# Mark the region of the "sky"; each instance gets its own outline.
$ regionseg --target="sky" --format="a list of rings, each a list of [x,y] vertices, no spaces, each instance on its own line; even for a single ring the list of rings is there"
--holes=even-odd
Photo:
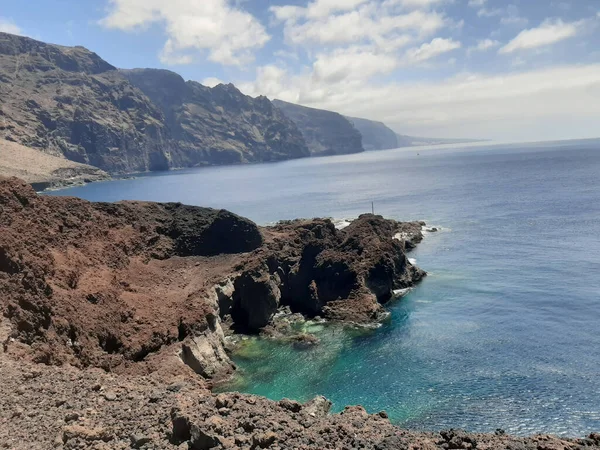
[[[261,95],[383,122],[401,134],[430,137],[477,138],[510,141],[549,140],[600,137],[600,0],[190,0],[0,0],[0,30],[62,45],[83,45],[120,68],[157,67],[179,72],[184,78],[210,85],[232,82],[247,95]]]

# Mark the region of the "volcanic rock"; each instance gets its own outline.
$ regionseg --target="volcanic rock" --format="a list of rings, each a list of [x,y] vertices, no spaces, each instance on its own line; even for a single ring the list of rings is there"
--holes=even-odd
[[[370,415],[361,407],[347,407],[341,414],[329,414],[331,402],[320,396],[304,405],[292,400],[272,401],[259,397],[234,393],[213,394],[208,390],[219,373],[233,370],[225,352],[218,306],[229,297],[231,311],[239,323],[253,329],[269,318],[278,301],[292,312],[300,310],[338,320],[373,321],[390,288],[406,286],[419,280],[425,274],[407,261],[402,240],[393,237],[402,232],[418,239],[421,223],[405,224],[370,215],[362,216],[345,230],[337,231],[330,220],[294,221],[263,229],[230,213],[181,205],[134,202],[96,204],[77,199],[39,196],[23,180],[1,178],[0,183],[0,341],[0,448],[39,450],[54,448],[126,449],[130,448],[179,449],[279,448],[318,449],[359,448],[388,450],[402,448],[438,449],[459,448],[498,449],[598,449],[600,440],[596,433],[578,441],[546,436],[518,438],[503,434],[477,435],[451,430],[440,433],[410,432],[393,427],[385,414]],[[234,244],[214,242],[205,236],[230,236]],[[255,292],[259,314],[254,316],[252,305]],[[295,294],[293,288],[310,295]]]

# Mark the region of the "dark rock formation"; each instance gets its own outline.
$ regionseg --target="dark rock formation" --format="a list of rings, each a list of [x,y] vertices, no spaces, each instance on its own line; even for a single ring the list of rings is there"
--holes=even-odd
[[[419,242],[422,223],[400,223],[367,214],[340,232],[328,220],[294,221],[263,229],[227,212],[169,204],[141,203],[95,204],[74,198],[38,196],[23,180],[1,178],[0,185],[0,446],[17,450],[151,448],[157,449],[358,448],[387,450],[407,448],[436,450],[458,448],[546,450],[600,448],[600,434],[574,440],[545,436],[518,438],[503,434],[469,434],[455,429],[439,433],[403,431],[390,423],[385,412],[369,415],[361,406],[347,407],[339,414],[329,414],[331,402],[320,396],[305,404],[285,399],[278,402],[239,393],[211,394],[212,379],[234,368],[225,352],[218,305],[227,305],[248,329],[261,326],[279,302],[310,311],[321,310],[328,318],[371,321],[392,288],[410,285],[425,274],[407,262],[404,251],[407,242]],[[220,241],[230,232],[236,245],[221,241],[205,246],[208,231]],[[291,291],[292,286],[309,297],[302,298]]]
[[[173,72],[145,70],[120,71],[83,47],[65,47],[42,43],[29,38],[0,33],[0,129],[6,139],[78,162],[92,165],[113,173],[131,173],[201,165],[272,161],[308,156],[309,152],[297,127],[264,97],[255,99],[243,95],[233,86],[218,86],[212,89],[193,82],[186,82]]]
[[[12,336],[30,347],[33,360],[51,363],[70,363],[83,366],[116,367],[143,360],[169,345],[195,338],[222,334],[218,320],[218,301],[214,286],[234,272],[242,257],[236,253],[252,251],[262,245],[262,235],[255,224],[228,212],[170,204],[128,202],[115,204],[91,203],[79,199],[38,196],[28,184],[14,178],[0,181],[0,310],[13,324]],[[218,337],[209,344],[216,349]]]
[[[246,270],[236,280],[234,284],[233,303],[231,311],[232,317],[240,331],[256,331],[268,324],[280,305],[281,292],[277,284],[267,271],[263,272],[251,270]]]
[[[273,104],[277,107],[298,126],[313,156],[320,156],[359,153],[364,151],[361,134],[348,119],[338,113],[306,107],[274,99]]]
[[[319,219],[285,222],[270,228],[265,244],[244,267],[241,277],[236,282],[236,291],[233,298],[232,316],[235,322],[245,331],[256,331],[270,322],[278,306],[289,306],[292,312],[298,312],[310,317],[323,316],[329,319],[362,323],[372,323],[382,316],[384,304],[392,298],[394,290],[411,287],[425,276],[425,272],[413,266],[408,260],[405,253],[405,240],[411,242],[422,239],[421,223],[401,223],[385,219],[380,216],[365,215],[354,221],[345,230],[337,230],[331,221]]]
[[[170,71],[151,69],[121,70],[124,76],[152,100],[161,110],[171,134],[173,145],[180,150],[181,157],[190,159],[182,165],[195,165],[210,162],[220,164],[275,161],[310,156],[301,134],[293,123],[265,97],[252,98],[243,94],[232,84],[226,85],[220,84],[212,89],[192,81],[185,82],[180,76]]]
[[[293,221],[261,229],[248,220],[225,211],[181,205],[138,202],[90,203],[80,199],[38,196],[29,185],[16,179],[0,179],[0,312],[11,319],[13,337],[30,346],[33,360],[126,370],[132,362],[146,362],[172,344],[180,346],[181,360],[195,371],[207,377],[218,376],[219,367],[227,371],[229,362],[222,350],[224,337],[218,317],[230,314],[238,330],[256,332],[268,325],[279,308],[287,305],[292,312],[338,320],[368,323],[378,320],[393,291],[411,286],[426,274],[408,262],[402,241],[394,236],[420,236],[421,223],[401,223],[370,215],[362,216],[343,231],[337,230],[330,220]]]
[[[399,147],[398,142],[398,138],[395,132],[389,128],[383,123],[359,118],[347,117],[353,124],[362,136],[362,145],[366,151],[394,149]]]

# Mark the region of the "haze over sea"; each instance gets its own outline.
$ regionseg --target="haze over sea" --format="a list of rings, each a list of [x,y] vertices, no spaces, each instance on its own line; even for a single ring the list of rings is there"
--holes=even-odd
[[[518,435],[545,432],[578,437],[600,429],[600,140],[438,149],[403,149],[262,165],[217,167],[154,174],[57,191],[50,195],[73,195],[95,201],[139,200],[170,201],[228,209],[263,224],[300,217],[351,218],[371,210],[371,200],[378,214],[401,220],[424,220],[444,231],[430,234],[410,256],[431,275],[406,297],[390,306],[392,318],[378,330],[366,333],[341,333],[337,327],[313,327],[323,342],[313,350],[301,351],[267,342],[251,342],[236,359],[242,371],[233,387],[277,399],[284,397],[306,400],[320,393],[330,399],[338,410],[349,404],[362,404],[370,412],[386,410],[394,422],[405,427],[433,430],[450,427],[489,432],[499,428]],[[247,358],[249,352],[261,359]]]

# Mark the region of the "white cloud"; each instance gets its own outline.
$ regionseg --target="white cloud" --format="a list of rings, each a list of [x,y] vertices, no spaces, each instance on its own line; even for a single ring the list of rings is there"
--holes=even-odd
[[[471,7],[481,7],[485,5],[487,1],[488,0],[469,0],[467,4]]]
[[[0,17],[0,32],[2,32],[19,35],[23,32],[22,31],[19,26],[16,25],[11,19]]]
[[[293,5],[273,6],[268,9],[272,12],[278,22],[293,22],[303,18],[314,19],[323,19],[329,17],[334,13],[350,11],[354,10],[360,5],[365,3],[370,0],[314,0],[305,7],[302,7]]]
[[[412,40],[423,39],[450,24],[443,14],[433,11],[425,11],[420,9],[399,13],[393,9],[394,4],[389,0],[382,3],[377,1],[360,1],[360,6],[342,12],[340,4],[336,3],[337,7],[332,10],[333,4],[326,4],[329,11],[336,11],[325,16],[320,14],[325,8],[321,1],[311,3],[305,8],[288,5],[269,8],[278,22],[283,22],[285,41],[291,45],[300,45],[309,47],[354,45],[368,43],[386,51],[392,51],[407,44]],[[351,0],[346,6],[359,0]]]
[[[341,49],[329,54],[319,54],[313,66],[313,76],[318,80],[330,83],[334,83],[349,79],[364,80],[368,80],[372,75],[389,73],[397,67],[398,61],[392,56],[385,54],[380,54],[358,47],[359,48]]]
[[[469,74],[448,78],[442,81],[374,84],[350,81],[336,82],[316,79],[309,74],[293,76],[282,69],[270,73],[271,79],[259,77],[270,90],[264,92],[259,82],[241,85],[242,90],[253,95],[264,93],[271,97],[335,111],[345,114],[382,121],[398,131],[407,134],[440,137],[480,137],[504,140],[513,139],[556,139],[588,134],[600,115],[600,64],[589,65],[565,66],[499,75]]]
[[[306,7],[306,16],[309,18],[322,18],[330,16],[333,13],[344,11],[350,11],[367,2],[369,0],[315,0]]]
[[[431,41],[432,42],[422,44],[421,47],[409,49],[406,54],[406,58],[408,62],[415,63],[423,62],[433,58],[441,54],[457,49],[461,47],[461,43],[452,39],[436,38]]]
[[[571,38],[577,35],[579,28],[583,22],[578,22],[566,23],[559,19],[557,20],[545,20],[539,27],[525,30],[521,32],[511,41],[505,46],[500,49],[498,53],[506,54],[521,50],[527,50],[541,47],[553,44],[566,39]]]
[[[490,9],[485,8],[481,8],[477,13],[478,17],[493,17],[502,15],[504,13],[503,9],[498,8]]]
[[[507,6],[506,10],[507,14],[501,18],[501,24],[504,25],[519,27],[523,27],[527,25],[529,21],[527,18],[520,16],[519,10],[517,6],[512,4]]]
[[[468,51],[469,53],[478,52],[483,52],[500,45],[500,41],[494,40],[488,38],[488,39],[479,40],[475,46],[470,47]]]
[[[163,25],[168,38],[161,53],[161,60],[168,64],[187,64],[192,62],[198,51],[208,52],[208,58],[212,61],[229,65],[241,65],[252,60],[254,51],[262,47],[270,38],[262,24],[249,13],[229,4],[226,0],[201,0],[197,1],[181,0],[171,0],[167,2],[160,0],[109,0],[110,8],[108,15],[100,22],[104,27],[130,31],[156,24]]]
[[[386,0],[386,4],[389,6],[398,5],[402,6],[406,8],[426,8],[451,1],[452,0]]]

